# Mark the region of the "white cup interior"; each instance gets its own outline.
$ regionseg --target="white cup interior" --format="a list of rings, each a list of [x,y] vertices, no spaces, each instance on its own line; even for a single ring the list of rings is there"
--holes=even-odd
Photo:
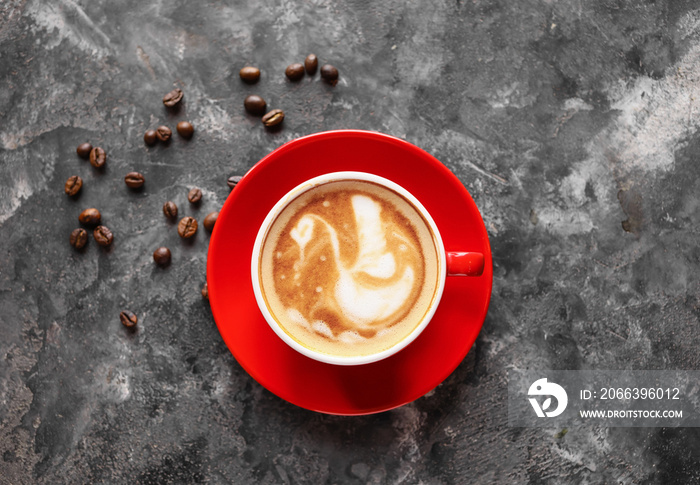
[[[260,226],[253,248],[251,260],[251,275],[253,288],[256,300],[262,314],[273,331],[288,345],[303,355],[321,362],[337,365],[360,365],[378,361],[397,353],[416,339],[432,319],[443,293],[446,276],[445,250],[439,231],[434,221],[423,205],[408,191],[399,185],[385,178],[365,172],[346,171],[329,173],[308,180],[293,188],[274,205]],[[424,317],[414,330],[393,346],[380,352],[359,356],[340,356],[318,352],[303,346],[289,335],[279,324],[268,307],[263,294],[259,275],[260,253],[269,230],[276,218],[289,203],[304,193],[320,185],[341,180],[354,180],[370,182],[383,186],[398,193],[410,202],[420,213],[432,231],[438,257],[438,283],[435,294]]]

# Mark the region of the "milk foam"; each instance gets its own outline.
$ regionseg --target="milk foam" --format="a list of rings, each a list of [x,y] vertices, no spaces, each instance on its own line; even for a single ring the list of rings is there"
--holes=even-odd
[[[297,243],[300,254],[294,277],[298,280],[304,260],[304,249],[313,236],[315,223],[318,222],[328,233],[333,251],[333,260],[340,273],[335,283],[335,298],[343,315],[358,326],[365,327],[371,323],[389,318],[406,304],[415,283],[415,270],[407,266],[399,280],[391,283],[366,285],[357,275],[364,273],[373,277],[386,280],[394,276],[397,270],[394,254],[387,251],[387,243],[383,228],[381,216],[381,205],[366,195],[353,195],[351,199],[356,225],[359,253],[353,266],[346,267],[340,258],[340,245],[337,233],[332,224],[321,217],[313,214],[305,214],[290,232],[291,238]]]
[[[376,184],[353,181],[330,183],[303,195],[287,207],[273,224],[264,246],[260,270],[265,297],[271,312],[288,334],[304,345],[315,350],[340,355],[362,355],[388,348],[408,334],[420,321],[431,301],[437,285],[437,257],[432,234],[420,215],[403,197]]]

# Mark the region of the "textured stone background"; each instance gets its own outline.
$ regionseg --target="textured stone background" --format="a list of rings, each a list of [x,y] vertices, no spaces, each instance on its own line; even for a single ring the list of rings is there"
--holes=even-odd
[[[507,368],[602,369],[699,369],[700,100],[700,1],[549,0],[353,1],[345,0],[191,1],[75,0],[37,1],[5,0],[0,9],[0,483],[94,483],[431,484],[474,483],[698,483],[700,436],[695,429],[590,428],[573,430],[508,428],[506,411]],[[278,145],[305,134],[336,128],[372,129],[402,137],[432,153],[461,178],[483,213],[494,253],[494,290],[489,314],[477,343],[457,371],[429,395],[394,411],[363,417],[335,417],[306,412],[271,395],[246,374],[230,355],[199,292],[204,279],[208,234],[199,233],[193,245],[183,244],[159,211],[164,200],[174,199],[183,213],[201,217],[224,204],[228,175],[241,174]],[[103,252],[91,240],[85,253],[74,252],[66,242],[82,207],[97,206],[116,235],[113,249]],[[283,77],[284,67],[311,52],[340,68],[341,81],[334,89],[313,78],[291,86]],[[243,97],[255,91],[288,113],[283,130],[270,134],[242,110]],[[197,129],[194,139],[148,149],[141,140],[145,128],[189,118]],[[75,155],[75,147],[86,140],[108,151],[108,168],[101,174]],[[176,116],[165,112],[160,97],[176,85],[185,91],[185,106]],[[241,83],[236,72],[248,62],[260,66],[264,76],[254,89]],[[163,242],[173,250],[173,265],[165,271],[154,268],[150,253]],[[125,306],[140,314],[140,331],[130,336],[118,322],[118,312]],[[73,202],[62,193],[65,179],[76,172],[86,180],[81,197]],[[123,185],[123,174],[135,168],[147,176],[146,190],[133,194]],[[200,209],[188,207],[185,193],[194,184],[205,190]]]

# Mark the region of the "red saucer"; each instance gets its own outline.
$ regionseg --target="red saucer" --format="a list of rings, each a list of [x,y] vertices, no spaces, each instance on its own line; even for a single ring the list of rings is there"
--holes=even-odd
[[[207,266],[207,277],[211,308],[220,333],[235,358],[252,377],[274,394],[300,407],[319,412],[342,415],[361,415],[389,410],[419,398],[441,383],[463,360],[479,333],[486,315],[492,290],[492,261],[487,232],[477,207],[459,179],[434,157],[408,142],[380,133],[351,130],[341,130],[310,135],[287,143],[266,156],[247,173],[231,193],[220,212],[210,241]],[[441,233],[446,251],[482,252],[485,257],[485,269],[481,277],[448,277],[442,300],[432,321],[416,340],[399,353],[378,362],[357,366],[336,366],[309,359],[290,348],[273,332],[259,311],[252,289],[250,267],[252,248],[259,226],[273,205],[291,189],[305,180],[333,171],[364,171],[390,179],[403,186],[420,200],[433,217]]]

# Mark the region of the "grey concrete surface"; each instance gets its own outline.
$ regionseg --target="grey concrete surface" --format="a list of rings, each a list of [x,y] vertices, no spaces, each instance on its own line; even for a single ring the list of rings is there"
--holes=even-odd
[[[418,484],[699,483],[700,434],[693,428],[584,428],[571,431],[507,427],[507,369],[699,369],[700,175],[700,2],[599,0],[291,1],[5,0],[0,7],[0,482],[11,484],[103,483]],[[183,244],[160,212],[163,200],[174,199],[182,214],[200,217],[222,205],[229,192],[225,178],[243,172],[280,144],[309,133],[340,128],[371,129],[404,138],[436,156],[463,181],[483,214],[494,254],[494,293],[482,333],[463,364],[433,392],[400,409],[364,417],[334,417],[300,409],[267,392],[238,365],[221,339],[200,288],[204,281],[208,235],[202,231],[192,244]],[[116,237],[113,249],[104,252],[92,240],[81,254],[67,244],[81,208],[97,206]],[[293,85],[284,80],[284,68],[312,52],[340,69],[340,83],[330,88],[314,77]],[[242,110],[242,99],[253,91],[287,112],[283,129],[270,134]],[[168,146],[145,147],[141,136],[148,127],[190,119],[197,131],[188,143],[175,136]],[[86,140],[108,152],[107,168],[100,173],[75,155],[75,147]],[[186,92],[183,108],[175,114],[164,109],[160,98],[175,86]],[[173,263],[165,272],[154,267],[150,253],[162,243],[173,249]],[[253,88],[240,82],[237,69],[249,63],[262,68],[262,80]],[[142,171],[148,180],[143,192],[130,192],[121,180],[130,169]],[[86,183],[78,200],[67,199],[62,186],[71,174],[80,174]],[[139,332],[128,334],[117,319],[123,307],[140,315]],[[195,184],[205,192],[199,209],[186,204],[186,191]]]

